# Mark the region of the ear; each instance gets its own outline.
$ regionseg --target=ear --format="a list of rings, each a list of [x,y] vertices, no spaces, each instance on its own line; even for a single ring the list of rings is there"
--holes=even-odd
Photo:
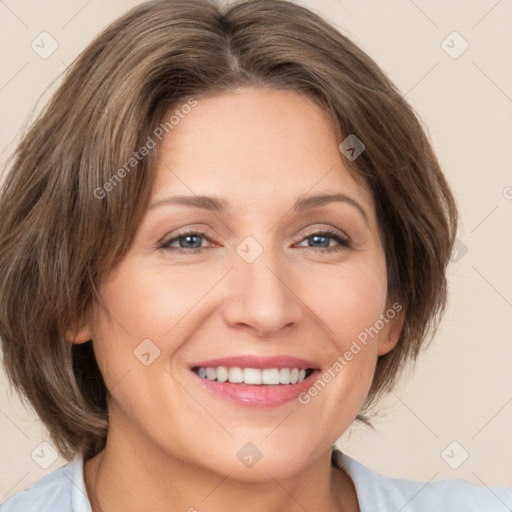
[[[378,341],[378,355],[381,356],[391,351],[397,344],[402,331],[405,319],[405,312],[403,307],[397,300],[392,304],[387,306],[386,310],[381,317],[384,323],[384,327],[381,332]]]
[[[69,328],[65,334],[66,341],[73,344],[79,344],[84,343],[92,339],[92,324],[89,312],[86,316],[86,319],[83,320],[78,327]]]

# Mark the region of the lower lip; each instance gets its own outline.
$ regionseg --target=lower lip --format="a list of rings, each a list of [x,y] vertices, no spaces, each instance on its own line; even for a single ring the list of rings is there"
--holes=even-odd
[[[311,386],[319,372],[315,370],[303,381],[296,384],[274,385],[259,385],[237,384],[226,382],[222,383],[204,378],[202,378],[194,372],[192,372],[201,382],[203,386],[216,395],[230,402],[249,407],[276,407],[297,399],[300,394],[304,392]]]

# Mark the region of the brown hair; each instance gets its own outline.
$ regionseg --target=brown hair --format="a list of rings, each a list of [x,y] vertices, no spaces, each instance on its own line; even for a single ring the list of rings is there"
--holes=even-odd
[[[145,144],[170,111],[190,99],[227,91],[246,85],[293,90],[323,105],[344,137],[355,133],[367,148],[355,161],[346,160],[350,170],[365,181],[373,196],[387,260],[388,294],[404,307],[405,323],[397,347],[378,359],[375,376],[362,413],[393,385],[406,363],[413,360],[435,331],[445,307],[447,290],[445,273],[457,227],[456,205],[426,135],[412,108],[378,67],[362,50],[314,12],[285,0],[243,0],[226,9],[206,0],[180,0],[144,2],[108,26],[78,57],[43,112],[25,134],[14,155],[0,194],[0,332],[7,376],[17,391],[36,409],[61,455],[69,460],[81,449],[87,459],[102,450],[108,433],[107,391],[95,359],[91,341],[77,346],[65,340],[67,329],[79,326],[96,297],[97,286],[126,253],[148,205],[158,154],[158,146],[129,170],[129,176],[112,184],[111,177]],[[110,180],[109,194],[95,194]]]

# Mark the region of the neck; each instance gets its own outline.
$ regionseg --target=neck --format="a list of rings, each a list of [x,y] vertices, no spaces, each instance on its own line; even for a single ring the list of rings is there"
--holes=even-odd
[[[278,480],[270,475],[267,480],[255,482],[238,481],[231,478],[229,468],[224,475],[209,470],[205,467],[192,464],[163,453],[160,449],[133,443],[123,443],[111,430],[105,449],[85,463],[84,477],[93,512],[133,512],[143,510],[159,511],[180,510],[191,512],[238,511],[254,512],[264,510],[268,512],[319,510],[326,512],[358,512],[357,496],[352,481],[344,471],[331,465],[331,449],[327,450],[307,466],[288,477]]]

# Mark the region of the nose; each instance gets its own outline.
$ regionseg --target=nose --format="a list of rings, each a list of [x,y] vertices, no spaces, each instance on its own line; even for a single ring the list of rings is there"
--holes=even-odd
[[[223,310],[224,321],[232,328],[245,330],[255,336],[264,338],[279,335],[285,328],[289,329],[300,321],[305,306],[296,291],[298,280],[285,261],[278,262],[276,258],[266,257],[266,250],[256,261],[249,263],[240,259],[230,273],[227,284],[229,291]]]

